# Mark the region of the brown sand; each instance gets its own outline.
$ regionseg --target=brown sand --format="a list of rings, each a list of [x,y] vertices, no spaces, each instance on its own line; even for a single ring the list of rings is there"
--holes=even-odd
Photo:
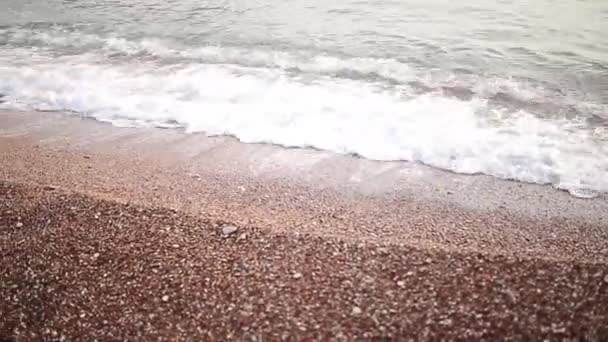
[[[407,163],[380,163],[308,150],[287,150],[272,146],[240,144],[229,138],[208,138],[172,130],[121,129],[56,113],[0,113],[0,179],[5,180],[0,195],[0,296],[0,335],[21,340],[48,338],[112,339],[199,338],[215,340],[228,337],[254,339],[356,337],[361,339],[415,337],[539,339],[544,336],[606,336],[608,299],[608,201],[604,198],[583,201],[547,187],[495,180],[484,176],[460,176]],[[239,226],[239,232],[225,239],[218,230],[221,221]]]
[[[608,274],[605,265],[520,259],[496,256],[434,252],[407,247],[359,245],[336,239],[292,234],[275,234],[246,226],[228,237],[223,236],[220,222],[211,222],[170,210],[129,206],[51,190],[2,183],[0,187],[1,204],[0,253],[0,335],[18,340],[150,340],[154,339],[223,340],[232,338],[241,340],[402,339],[409,337],[417,339],[516,340],[575,337],[596,340],[608,337]]]

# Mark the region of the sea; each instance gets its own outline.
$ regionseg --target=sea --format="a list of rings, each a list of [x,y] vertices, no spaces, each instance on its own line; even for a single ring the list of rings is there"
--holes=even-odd
[[[244,143],[268,143],[289,147],[312,148],[374,160],[414,162],[462,174],[483,174],[516,181],[543,184],[586,198],[608,194],[608,1],[602,0],[398,0],[0,0],[0,109],[15,111],[61,112],[124,127],[158,127],[183,130],[184,134],[230,135]]]

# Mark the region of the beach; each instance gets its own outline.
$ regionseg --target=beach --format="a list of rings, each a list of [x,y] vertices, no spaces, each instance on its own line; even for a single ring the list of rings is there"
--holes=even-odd
[[[242,0],[134,0],[126,1],[4,0],[0,6],[0,342],[9,341],[514,341],[608,341],[608,41],[608,3],[600,1],[550,0],[469,1],[429,0],[380,1]]]
[[[310,149],[286,149],[271,145],[243,144],[231,137],[211,137],[158,128],[119,128],[64,113],[8,112],[0,113],[0,197],[0,282],[0,335],[10,340],[64,339],[69,340],[111,339],[280,340],[326,339],[349,340],[457,339],[468,340],[571,338],[602,340],[608,335],[608,255],[607,202],[605,197],[582,200],[548,186],[512,182],[481,175],[459,175],[412,163],[377,162]]]

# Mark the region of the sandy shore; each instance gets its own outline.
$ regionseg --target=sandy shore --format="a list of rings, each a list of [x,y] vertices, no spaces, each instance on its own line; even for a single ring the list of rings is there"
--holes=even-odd
[[[496,180],[490,177],[457,175],[409,163],[381,163],[317,151],[242,144],[228,137],[209,138],[173,130],[118,128],[60,113],[16,113],[0,112],[0,178],[2,182],[0,228],[2,292],[0,335],[26,340],[42,335],[52,338],[148,338],[167,337],[298,339],[337,336],[361,338],[435,337],[488,338],[511,336],[517,340],[547,336],[607,336],[608,316],[608,199],[579,200],[549,187]],[[239,228],[231,237],[222,237],[220,226],[227,221]]]
[[[2,183],[0,187],[1,204],[0,305],[0,335],[20,340],[54,339],[79,340],[169,339],[210,340],[257,340],[396,339],[430,339],[541,340],[545,338],[577,337],[600,340],[608,336],[608,272],[605,265],[521,259],[477,254],[446,253],[401,246],[374,246],[299,234],[276,234],[262,229],[243,227],[227,236],[222,233],[222,223],[185,215],[173,210],[125,205],[55,190]]]

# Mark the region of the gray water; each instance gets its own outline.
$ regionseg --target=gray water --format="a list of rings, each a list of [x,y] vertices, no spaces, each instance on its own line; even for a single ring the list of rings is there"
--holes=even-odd
[[[604,1],[549,0],[478,1],[417,0],[385,1],[341,0],[332,1],[302,0],[163,1],[153,0],[108,1],[0,0],[0,94],[3,108],[68,111],[118,125],[176,127],[191,132],[233,135],[245,142],[266,142],[289,146],[312,147],[374,159],[415,161],[462,173],[483,173],[502,178],[552,185],[580,196],[608,192],[608,22],[608,3]]]

